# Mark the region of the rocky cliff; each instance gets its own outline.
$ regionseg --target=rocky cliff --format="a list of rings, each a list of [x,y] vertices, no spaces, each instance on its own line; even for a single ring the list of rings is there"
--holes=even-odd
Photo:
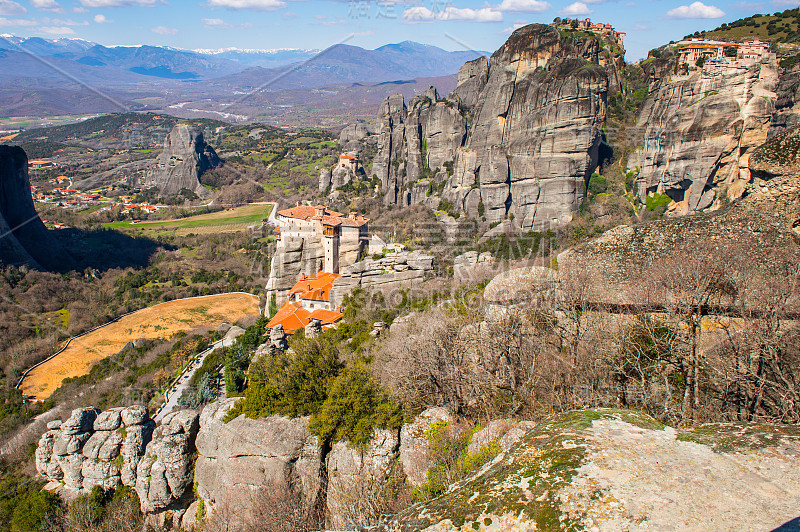
[[[107,489],[121,485],[132,486],[136,484],[137,467],[151,438],[155,425],[149,417],[145,407],[137,405],[125,408],[114,408],[101,412],[92,407],[76,409],[66,421],[51,421],[47,426],[48,430],[41,437],[35,454],[37,471],[50,482],[74,490],[89,490],[97,484]]]
[[[201,197],[205,197],[210,193],[200,183],[199,178],[206,171],[217,167],[222,163],[212,147],[205,142],[203,134],[198,128],[185,124],[176,124],[165,139],[163,150],[156,159],[154,165],[149,168],[144,176],[135,183],[130,183],[141,188],[157,187],[162,195],[172,195],[180,193],[183,188],[193,192]]]
[[[629,170],[638,171],[637,185],[639,197],[643,201],[648,193],[665,193],[676,202],[669,208],[678,215],[704,210],[725,200],[740,198],[750,177],[747,161],[752,151],[766,140],[775,107],[778,70],[775,55],[770,54],[760,61],[754,62],[739,61],[725,64],[709,61],[701,68],[691,67],[686,71],[666,69],[651,84],[650,93],[638,118],[638,126],[641,130],[641,148],[628,159]]]
[[[0,145],[0,265],[26,265],[37,269],[60,270],[68,267],[72,262],[71,258],[56,240],[47,230],[35,209],[31,195],[27,156],[23,149],[19,147]]]
[[[598,163],[610,69],[614,87],[623,51],[599,35],[583,34],[544,25],[530,25],[517,30],[487,63],[481,58],[465,64],[459,72],[459,86],[443,100],[433,90],[412,99],[407,108],[399,94],[386,100],[379,111],[379,149],[371,172],[381,179],[386,203],[409,204],[429,201],[430,192],[444,189],[440,196],[453,204],[456,209],[477,217],[481,211],[489,222],[511,219],[517,227],[542,229],[569,221],[583,198],[585,184]]]
[[[644,274],[665,258],[682,254],[687,257],[733,246],[740,246],[734,257],[737,261],[746,258],[753,273],[769,268],[776,253],[789,257],[798,256],[800,240],[800,127],[774,136],[766,143],[753,150],[748,162],[748,173],[752,173],[752,183],[745,186],[742,198],[717,210],[683,217],[670,218],[631,226],[623,225],[607,231],[600,237],[563,252],[558,256],[559,270],[572,271],[576,268],[595,278],[596,294],[601,294],[609,303],[634,304],[643,302],[642,283]]]

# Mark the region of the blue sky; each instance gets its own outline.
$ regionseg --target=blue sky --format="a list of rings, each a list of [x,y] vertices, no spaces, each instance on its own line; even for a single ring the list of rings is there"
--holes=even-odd
[[[28,36],[83,38],[106,45],[153,44],[188,49],[213,49],[231,47],[258,49],[291,48],[323,48],[342,42],[369,48],[405,40],[413,40],[452,50],[468,48],[495,51],[514,28],[532,22],[550,22],[555,16],[588,17],[595,21],[607,22],[626,33],[627,58],[632,61],[646,56],[647,50],[700,29],[711,29],[722,23],[755,13],[769,13],[797,6],[800,0],[773,0],[761,2],[710,0],[400,0],[0,0],[0,33]]]

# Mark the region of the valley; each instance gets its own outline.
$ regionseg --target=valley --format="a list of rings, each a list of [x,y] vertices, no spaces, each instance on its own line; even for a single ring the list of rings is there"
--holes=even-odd
[[[24,48],[92,78],[138,104],[126,110],[74,108],[73,118],[13,118],[0,152],[0,489],[16,495],[0,503],[0,531],[309,531],[690,530],[781,529],[797,522],[800,487],[800,202],[800,65],[795,65],[799,9],[740,19],[654,48],[640,61],[625,60],[626,33],[605,22],[568,18],[514,28],[496,52],[452,52],[407,41],[370,50],[344,44],[323,50],[196,52],[146,46],[123,49],[63,40],[0,39],[0,65]],[[54,89],[52,75],[21,64],[43,93]],[[35,115],[51,105],[39,98]],[[18,82],[7,71],[0,83]]]

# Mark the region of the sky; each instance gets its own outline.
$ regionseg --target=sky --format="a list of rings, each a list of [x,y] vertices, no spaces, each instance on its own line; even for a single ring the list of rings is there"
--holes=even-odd
[[[626,32],[626,59],[633,61],[646,57],[648,50],[702,29],[713,29],[720,24],[756,13],[770,13],[798,6],[799,0],[771,0],[763,2],[712,0],[349,0],[0,0],[0,33],[27,36],[80,38],[106,45],[136,45],[145,44],[190,49],[216,49],[232,47],[247,49],[267,49],[288,48],[323,49],[340,42],[368,48],[409,40],[430,44],[449,50],[496,50],[516,27],[535,22],[549,23],[556,17],[585,18],[612,24],[617,30]]]

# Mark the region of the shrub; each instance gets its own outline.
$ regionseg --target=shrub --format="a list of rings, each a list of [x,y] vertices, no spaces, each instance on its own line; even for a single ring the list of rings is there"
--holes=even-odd
[[[345,369],[334,379],[327,397],[319,410],[309,421],[309,430],[323,441],[336,442],[345,439],[357,447],[365,447],[369,441],[375,428],[399,427],[403,420],[402,408],[372,380],[369,372],[362,362],[355,362]]]

